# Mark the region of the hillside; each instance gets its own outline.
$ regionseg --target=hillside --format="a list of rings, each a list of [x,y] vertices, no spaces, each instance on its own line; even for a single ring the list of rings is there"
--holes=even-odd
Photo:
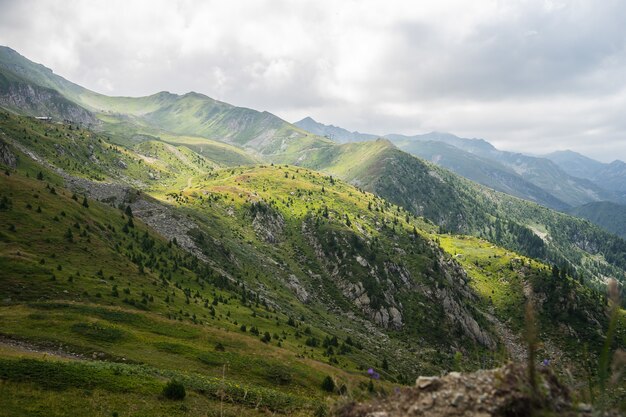
[[[166,92],[162,92],[146,97],[111,97],[96,93],[68,81],[41,65],[33,63],[10,48],[0,46],[0,67],[3,71],[16,73],[35,88],[46,88],[54,90],[67,99],[93,113],[104,123],[98,128],[115,135],[130,130],[133,137],[147,134],[159,137],[163,133],[177,136],[201,138],[229,143],[262,154],[272,153],[281,148],[286,141],[304,137],[308,133],[267,112],[261,112],[220,102],[204,95],[192,92],[181,96]]]
[[[626,206],[608,202],[594,202],[569,210],[570,214],[586,219],[593,223],[598,225],[609,232],[626,239]]]
[[[456,334],[454,348],[467,353],[467,367],[474,367],[471,353],[499,343],[499,336],[474,308],[482,308],[479,295],[467,280],[465,272],[440,249],[432,233],[438,229],[402,209],[340,181],[298,167],[262,166],[216,170],[198,158],[194,166],[182,166],[180,160],[167,160],[167,152],[142,161],[143,169],[135,168],[144,149],[122,149],[84,131],[6,116],[2,128],[6,147],[15,155],[17,173],[4,178],[2,188],[14,233],[6,235],[15,251],[27,254],[28,239],[40,240],[35,232],[20,233],[28,225],[39,227],[35,217],[40,214],[55,228],[44,230],[52,239],[37,251],[52,258],[60,241],[66,240],[65,258],[54,261],[45,258],[35,270],[44,281],[54,273],[53,287],[76,273],[68,264],[80,265],[80,253],[73,254],[70,243],[79,236],[90,244],[92,230],[109,231],[108,243],[95,259],[114,259],[96,270],[94,282],[59,297],[63,299],[99,302],[83,295],[95,290],[102,296],[108,291],[103,279],[111,267],[113,276],[134,275],[133,269],[167,271],[152,254],[131,251],[136,246],[123,240],[125,232],[151,247],[143,233],[132,234],[123,215],[102,214],[100,218],[75,220],[83,206],[62,188],[63,184],[118,207],[129,206],[137,219],[142,219],[166,237],[195,254],[214,271],[208,274],[226,286],[222,290],[234,290],[228,282],[243,284],[262,301],[287,317],[297,317],[324,332],[340,332],[339,339],[349,336],[362,347],[355,360],[341,359],[341,366],[354,371],[385,351],[396,360],[388,378],[402,380],[413,373],[449,364],[453,353],[441,343]],[[63,170],[44,174],[42,180],[30,180],[47,168],[38,166],[12,143]],[[25,301],[51,297],[48,285],[38,285]],[[91,149],[92,153],[84,164],[70,164],[67,155],[79,155]],[[4,258],[8,269],[23,267],[19,257]],[[338,365],[331,356],[313,351],[308,356]],[[361,336],[372,332],[372,323],[384,345]],[[188,257],[189,271],[206,275],[196,262]],[[152,196],[134,193],[123,184],[136,184]],[[36,203],[21,202],[30,195],[28,189],[38,189]],[[417,342],[422,354],[409,360]],[[124,176],[119,176],[120,161],[127,165]],[[30,205],[26,217],[16,208]],[[118,217],[116,225],[98,219]],[[24,281],[10,288],[27,288],[30,284]],[[352,317],[353,327],[346,328],[345,317]],[[62,208],[75,203],[74,212]],[[109,163],[110,154],[118,158],[116,163]],[[125,255],[130,262],[113,260]],[[55,262],[56,273],[46,265]],[[100,210],[112,210],[92,202]],[[250,275],[262,264],[262,272]],[[12,295],[11,304],[22,299]],[[22,128],[8,129],[14,122]],[[175,219],[185,216],[185,225]],[[409,317],[431,317],[417,321]],[[383,150],[389,145],[380,140]],[[124,265],[131,270],[115,269]]]
[[[293,144],[285,153],[274,156],[275,160],[284,163],[292,163],[323,171],[348,181],[365,190],[377,194],[419,216],[423,216],[441,227],[443,231],[475,235],[529,256],[569,268],[593,281],[603,282],[605,276],[614,276],[624,280],[626,242],[582,220],[491,190],[459,177],[450,172],[400,151],[387,140],[339,145],[310,138]]]
[[[622,194],[626,193],[626,164],[622,161],[616,160],[607,164],[599,162],[572,151],[563,151],[549,154],[545,157],[556,163],[563,170],[573,176],[589,180],[605,188]]]
[[[99,113],[107,138],[125,149],[148,141],[160,141],[198,153],[215,166],[229,166],[256,162],[258,158],[249,156],[239,148],[199,136],[210,131],[228,131],[231,136],[223,140],[238,141],[239,146],[252,148],[262,159],[299,165],[333,174],[366,190],[382,196],[416,214],[425,216],[446,230],[477,235],[514,250],[569,268],[599,283],[611,275],[623,280],[625,261],[623,257],[624,242],[589,225],[480,187],[404,153],[385,140],[339,145],[328,139],[309,134],[273,116],[228,105],[194,93],[181,96],[163,93],[143,98],[111,98],[92,95],[11,51],[3,48],[1,62],[9,60],[13,69],[17,68],[38,82],[59,86],[69,96],[79,91],[83,101],[106,103],[113,113]],[[432,133],[441,140],[450,141],[473,152],[496,153],[503,160],[510,160],[505,165],[519,173],[520,168],[534,182],[551,182],[544,189],[554,186],[568,196],[566,203],[578,202],[580,195],[602,197],[586,187],[588,180],[572,181],[551,161],[498,151],[485,141],[457,138],[452,135]],[[194,131],[194,137],[168,132],[165,128]],[[126,183],[139,180],[145,185],[151,174],[143,171],[143,179],[131,178]],[[275,126],[261,136],[256,135],[267,127],[261,119]],[[569,185],[563,188],[549,178],[560,178]],[[163,113],[161,118],[152,119],[147,115]],[[395,141],[420,139],[394,137]],[[144,155],[137,158],[143,161],[150,160]],[[118,178],[126,175],[121,168]]]
[[[557,210],[564,210],[570,206],[548,192],[526,180],[512,169],[492,160],[476,155],[440,141],[412,141],[401,147],[404,151],[420,157],[452,171],[466,178],[498,191],[533,202]]]
[[[399,148],[414,155],[427,159],[464,177],[491,188],[558,210],[562,210],[594,201],[609,200],[620,202],[624,201],[623,191],[616,184],[623,170],[615,167],[610,173],[604,173],[602,177],[607,183],[599,178],[576,175],[552,162],[551,157],[541,158],[499,150],[483,139],[470,139],[458,137],[448,133],[432,132],[430,133],[410,136],[397,134],[387,134],[383,136],[391,141]],[[350,131],[339,127],[319,123],[310,118],[306,118],[296,123],[300,127],[310,132],[328,137],[338,143],[357,142],[371,140],[378,136]],[[573,162],[566,166],[575,166]]]

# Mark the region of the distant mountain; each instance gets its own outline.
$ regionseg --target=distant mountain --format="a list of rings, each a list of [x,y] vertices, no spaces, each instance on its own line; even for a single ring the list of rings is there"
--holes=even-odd
[[[401,148],[417,141],[434,141],[446,143],[453,146],[471,153],[482,155],[488,157],[490,153],[495,153],[500,152],[488,142],[482,139],[473,139],[461,138],[450,133],[434,132],[424,134],[409,136],[397,134],[384,135]]]
[[[450,170],[462,176],[499,191],[521,198],[558,210],[564,210],[570,206],[536,185],[526,180],[512,169],[496,161],[473,154],[443,142],[435,141],[413,141],[406,144],[402,149],[414,155],[418,156]]]
[[[27,80],[33,85],[56,85],[77,103],[93,112],[103,123],[100,127],[114,143],[140,150],[149,159],[173,149],[144,143],[160,141],[196,152],[213,164],[230,166],[249,163],[255,160],[300,166],[315,169],[348,181],[362,189],[379,195],[415,214],[424,216],[445,230],[479,236],[521,253],[559,265],[575,265],[589,277],[599,278],[608,274],[621,277],[626,266],[624,242],[585,223],[478,185],[401,150],[388,139],[342,144],[304,130],[268,113],[234,106],[197,93],[179,95],[163,92],[141,98],[109,97],[91,92],[67,81],[5,48],[0,50],[0,55],[10,55],[13,68],[18,67],[33,78]],[[471,157],[508,156],[544,161],[567,178],[551,161],[498,151],[484,140],[458,138],[449,134],[433,133],[424,137],[449,141],[470,150]],[[583,265],[582,261],[600,252],[604,254],[606,262]],[[419,142],[421,138],[395,137],[397,143]],[[500,171],[521,175],[517,169],[497,161],[506,168]],[[502,182],[503,188],[509,182],[520,181],[517,176]],[[191,158],[183,153],[181,163]],[[539,196],[524,196],[539,202]],[[586,235],[581,241],[580,232]]]
[[[609,232],[626,239],[626,206],[610,202],[593,202],[582,206],[571,209],[569,213],[575,216],[584,218],[601,227]]]
[[[567,150],[552,153],[545,156],[554,162],[564,171],[573,176],[589,180],[606,189],[620,193],[626,193],[626,165],[623,161],[617,160],[607,164],[592,159],[575,152]]]
[[[449,133],[431,132],[430,133],[410,136],[398,134],[383,135],[401,149],[414,155],[428,159],[474,181],[503,192],[559,210],[581,205],[594,201],[607,201],[626,202],[626,198],[623,194],[608,190],[589,179],[568,174],[555,163],[547,159],[499,150],[485,140],[462,138]],[[300,127],[317,134],[323,134],[338,143],[355,142],[369,139],[375,135],[352,132],[339,127],[321,124],[310,118],[306,118],[298,123]],[[450,145],[435,150],[436,144],[423,145],[427,142],[436,142]]]
[[[159,135],[158,129],[180,135],[193,136],[216,140],[236,145],[263,154],[277,152],[287,141],[305,137],[308,133],[270,113],[235,106],[215,100],[207,96],[193,92],[182,95],[161,92],[147,97],[111,97],[93,92],[64,79],[42,65],[34,63],[8,47],[0,47],[0,70],[13,72],[31,85],[53,89],[69,100],[96,114],[103,123],[102,130],[118,133],[122,131],[133,136],[147,131],[153,135]]]
[[[525,181],[518,183],[523,186],[527,183],[532,184],[553,196],[554,198],[571,206],[578,206],[589,202],[606,200],[623,201],[620,196],[604,189],[592,182],[583,178],[578,178],[568,174],[551,161],[547,159],[499,150],[483,139],[470,139],[462,138],[446,133],[433,132],[428,134],[411,136],[393,135],[387,135],[398,147],[409,152],[415,152],[416,142],[422,142],[426,140],[434,140],[442,142],[483,158],[490,160],[508,168]],[[537,201],[532,194],[528,195],[524,187],[513,194],[533,201]],[[502,191],[504,185],[484,182],[477,178],[467,177]],[[464,163],[472,164],[471,159]],[[556,208],[552,203],[547,206]],[[454,171],[462,175],[461,171]]]
[[[549,159],[558,165],[562,170],[571,175],[580,178],[592,179],[596,173],[603,169],[604,164],[581,154],[570,150],[565,150],[563,151],[558,151],[545,155],[545,158]]]
[[[360,133],[356,131],[352,132],[337,126],[321,124],[310,117],[307,117],[293,124],[299,127],[314,134],[328,138],[339,143],[356,142],[367,141],[377,139],[379,136],[371,134]]]

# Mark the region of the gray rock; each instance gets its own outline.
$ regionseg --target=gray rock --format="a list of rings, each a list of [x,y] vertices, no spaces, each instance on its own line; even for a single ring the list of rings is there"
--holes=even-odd
[[[15,154],[11,150],[8,144],[1,139],[0,140],[0,164],[4,165],[11,168],[15,168],[17,164],[17,158]]]

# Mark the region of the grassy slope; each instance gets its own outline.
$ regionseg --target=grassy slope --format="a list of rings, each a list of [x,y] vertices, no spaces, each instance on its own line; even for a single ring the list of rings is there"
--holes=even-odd
[[[427,243],[437,228],[378,198],[315,172],[296,167],[258,166],[213,171],[169,169],[173,179],[152,188],[151,193],[194,218],[199,228],[194,237],[219,269],[201,270],[190,257],[148,231],[139,222],[125,234],[123,213],[93,202],[86,209],[61,187],[61,178],[45,170],[44,181],[32,180],[41,169],[22,153],[17,174],[2,177],[0,189],[10,203],[0,214],[9,228],[2,231],[2,276],[4,293],[1,298],[11,305],[0,308],[4,334],[42,346],[63,344],[64,350],[90,355],[97,351],[108,362],[85,360],[76,365],[16,361],[8,346],[0,369],[11,382],[2,387],[17,398],[27,395],[58,404],[58,409],[70,407],[65,395],[55,395],[46,383],[51,366],[60,366],[64,375],[87,375],[95,381],[80,395],[98,398],[89,412],[106,413],[142,398],[145,404],[140,412],[169,413],[172,407],[157,398],[165,377],[178,376],[193,389],[186,407],[216,407],[223,365],[227,362],[228,404],[234,411],[254,413],[249,402],[263,396],[265,407],[307,410],[309,397],[324,398],[318,384],[327,373],[348,386],[353,396],[366,395],[363,368],[380,365],[381,357],[391,357],[390,370],[381,371],[385,380],[409,380],[414,374],[451,368],[455,350],[463,351],[463,367],[470,369],[483,362],[483,351],[447,323],[431,298],[403,289],[396,273],[383,272],[392,263],[407,269],[417,285],[429,288],[449,286],[433,262],[436,251]],[[102,138],[60,126],[13,120],[9,134],[77,176],[114,178],[114,163],[70,163],[65,156],[93,147],[99,161],[106,161],[112,146]],[[364,314],[341,293],[334,270],[348,282],[364,282],[369,297],[384,306],[392,295],[402,302],[407,323],[402,333],[373,331],[360,319],[346,321],[346,313],[358,318]],[[277,233],[278,242],[269,243],[254,226],[255,206],[282,217],[285,224]],[[336,335],[343,346],[348,335],[361,347],[352,346],[346,352],[305,345],[307,338],[320,340]],[[314,297],[307,305],[299,302],[285,283],[294,274]],[[242,323],[273,335],[269,346],[239,329]],[[520,313],[518,300],[513,298],[503,317],[514,317]],[[168,154],[152,164],[177,165],[181,160]],[[159,153],[160,143],[145,143],[139,151]],[[288,374],[289,383],[276,386],[276,375]],[[366,271],[371,267],[388,281],[378,281]],[[131,161],[135,150],[117,149],[116,157],[127,152]],[[240,284],[226,285],[223,276],[234,277]],[[286,325],[289,316],[301,323],[298,328]],[[318,241],[324,254],[317,254],[310,241]],[[355,258],[365,258],[371,266],[363,268]],[[236,385],[247,384],[246,400]],[[64,386],[65,392],[76,393],[77,386]],[[225,346],[226,352],[214,351],[218,342]],[[473,308],[485,307],[484,295]],[[65,153],[60,154],[54,144],[64,145]],[[412,236],[414,226],[424,238]],[[263,296],[257,301],[250,287]],[[125,400],[117,392],[130,391]],[[116,376],[129,374],[126,383]],[[500,249],[480,255],[491,257]],[[145,175],[140,168],[128,172]],[[264,299],[277,307],[264,307]],[[71,229],[73,243],[65,235]],[[401,289],[391,293],[389,285]],[[127,363],[112,366],[109,361]],[[13,403],[18,415],[20,403]]]
[[[221,386],[220,378],[225,364],[228,403],[250,407],[257,402],[262,406],[284,410],[310,407],[310,397],[324,398],[319,383],[328,372],[358,391],[358,381],[363,379],[311,359],[298,358],[301,344],[294,336],[296,329],[286,324],[288,316],[255,304],[243,303],[238,293],[215,286],[216,275],[199,274],[183,266],[193,264],[189,256],[156,236],[137,221],[128,233],[122,231],[127,220],[123,213],[92,201],[87,208],[49,178],[39,181],[15,174],[0,177],[0,191],[10,201],[9,208],[0,212],[3,225],[9,225],[1,233],[0,279],[2,283],[2,336],[16,338],[41,346],[63,346],[63,350],[104,359],[128,364],[119,366],[91,360],[80,360],[79,364],[57,363],[55,359],[20,362],[12,355],[1,360],[0,375],[16,383],[3,384],[3,390],[24,393],[21,389],[33,390],[35,397],[50,397],[42,388],[71,389],[84,388],[80,381],[52,380],[40,374],[49,367],[93,381],[87,387],[103,400],[92,405],[95,409],[81,411],[107,414],[109,394],[115,397],[113,403],[129,405],[139,395],[147,405],[141,412],[153,408],[164,414],[173,407],[159,403],[158,394],[165,377],[176,376],[189,381],[188,385],[207,392],[209,399],[193,393],[193,406],[210,406]],[[276,335],[277,339],[267,345],[255,336],[239,331],[241,322]],[[290,381],[283,386],[275,383],[275,373],[285,373]],[[114,393],[127,391],[132,393],[125,401]],[[118,373],[129,374],[128,381],[119,381]],[[217,342],[225,346],[225,352],[215,351]],[[248,399],[244,401],[241,389],[249,390]],[[319,338],[325,334],[314,328],[312,332]],[[55,193],[46,186],[51,183]],[[67,230],[72,231],[71,242]],[[62,397],[54,400],[63,403]]]
[[[493,160],[487,159],[442,142],[432,141],[406,141],[402,143],[396,143],[402,150],[435,163],[473,181],[502,192],[558,210],[562,210],[570,207],[544,190],[527,181],[511,169]]]
[[[596,202],[573,208],[569,212],[573,215],[587,219],[590,221],[608,231],[626,239],[626,206],[610,202]]]
[[[119,145],[131,146],[146,141],[154,141],[159,140],[177,146],[186,146],[220,166],[233,166],[250,164],[258,161],[256,157],[235,146],[222,142],[198,136],[180,135],[149,126],[137,118],[117,115],[106,115],[100,114],[99,117],[103,124],[100,128],[112,140]]]
[[[476,235],[530,256],[577,270],[581,275],[596,281],[612,275],[624,282],[626,242],[602,230],[586,221],[553,211],[532,203],[499,193],[459,177],[446,170],[402,152],[385,140],[338,145],[309,136],[307,141],[295,142],[282,153],[275,156],[276,160],[306,166],[336,175],[432,221],[453,232]]]

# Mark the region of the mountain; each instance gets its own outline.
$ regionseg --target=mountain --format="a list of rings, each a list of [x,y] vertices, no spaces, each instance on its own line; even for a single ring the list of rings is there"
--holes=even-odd
[[[18,75],[6,69],[0,71],[0,104],[3,108],[37,117],[48,117],[58,120],[68,120],[85,125],[95,125],[97,121],[93,114],[71,101],[67,99],[54,89],[43,87],[29,82]]]
[[[343,128],[331,125],[325,125],[316,121],[310,117],[307,117],[293,124],[308,132],[330,139],[339,143],[369,141],[377,139],[379,136],[371,134],[364,134],[355,131],[351,132]]]
[[[582,220],[492,190],[462,178],[444,169],[401,151],[385,138],[376,141],[344,144],[295,141],[284,153],[273,156],[275,162],[293,164],[325,172],[351,182],[356,185],[435,223],[444,231],[478,236],[528,256],[577,270],[581,274],[600,282],[607,276],[614,276],[623,281],[626,268],[626,242]],[[591,262],[599,252],[604,254],[606,263]]]
[[[604,164],[600,162],[575,152],[568,150],[563,151],[558,151],[545,155],[546,158],[554,162],[562,169],[570,175],[580,178],[590,179],[594,177],[598,172],[604,168]]]
[[[242,147],[261,154],[274,152],[290,140],[306,136],[307,133],[269,113],[230,105],[197,93],[191,93],[180,95],[162,92],[146,97],[111,97],[96,93],[70,82],[55,74],[49,68],[33,63],[8,47],[0,47],[0,68],[3,73],[12,72],[19,75],[37,88],[51,88],[72,102],[95,114],[103,124],[99,129],[116,135],[123,131],[125,137],[140,138],[146,134],[159,137],[163,132],[184,137],[190,136],[220,141]]]
[[[535,202],[544,206],[558,210],[565,210],[570,206],[548,192],[523,178],[512,169],[496,161],[485,158],[440,141],[411,141],[400,147],[405,151],[446,168],[466,178],[507,194]]]
[[[209,131],[223,131],[223,139],[253,152],[267,161],[294,164],[332,174],[375,194],[379,195],[417,215],[425,217],[446,230],[483,237],[529,256],[578,269],[593,281],[600,282],[608,273],[624,279],[623,242],[587,225],[480,187],[403,152],[387,140],[342,144],[306,132],[272,115],[225,104],[195,93],[180,96],[166,93],[140,98],[109,98],[89,92],[44,70],[24,58],[19,59],[10,53],[14,68],[18,62],[24,73],[33,73],[33,83],[43,73],[51,86],[55,83],[72,92],[79,91],[83,101],[88,99],[105,127],[101,129],[113,142],[127,149],[145,142],[164,142],[175,147],[183,147],[195,152],[203,148]],[[567,176],[548,160],[498,151],[485,141],[456,138],[452,134],[429,134],[479,153],[494,153],[504,160],[517,157],[522,165],[527,158],[538,166],[547,165],[546,171],[554,170],[554,175],[564,175],[570,191],[575,189],[581,182],[570,182]],[[604,255],[605,262],[585,263],[584,259],[595,257],[601,250]],[[225,158],[230,164],[244,159],[232,149],[227,150],[232,157]],[[199,152],[209,162],[219,165],[214,159],[220,153],[216,150],[207,154]],[[530,176],[542,181],[539,170],[528,169]],[[258,121],[260,117],[268,123],[268,132],[264,131]],[[420,138],[402,138],[410,143]],[[279,132],[292,132],[283,137]],[[165,128],[177,129],[173,134]],[[215,108],[207,113],[201,112],[209,108]],[[585,235],[585,242],[580,241],[581,235]]]
[[[626,206],[610,202],[594,202],[581,206],[570,209],[569,213],[575,216],[587,219],[593,223],[598,225],[609,232],[626,239]]]
[[[556,163],[561,169],[573,176],[589,180],[602,187],[622,194],[626,193],[626,164],[622,161],[616,160],[608,164],[602,163],[572,151],[559,151],[545,156]]]
[[[99,125],[36,120],[21,106],[0,111],[0,216],[0,371],[3,412],[10,416],[34,413],[112,416],[131,410],[148,415],[187,415],[219,410],[220,415],[328,415],[328,406],[346,396],[359,401],[391,391],[400,384],[412,384],[419,375],[497,366],[508,360],[525,361],[528,356],[522,337],[526,304],[534,304],[542,343],[538,354],[569,366],[574,380],[589,380],[588,363],[597,362],[608,335],[615,334],[614,349],[625,345],[624,311],[612,325],[602,296],[607,275],[624,281],[626,242],[586,222],[495,191],[400,150],[388,139],[342,144],[306,132],[267,113],[235,107],[197,94],[176,95],[164,93],[142,98],[106,98],[59,79],[32,63],[24,62],[22,82],[54,91],[99,118]],[[624,399],[617,390],[611,401]]]
[[[396,134],[383,135],[402,150],[430,160],[474,181],[503,192],[559,210],[563,210],[573,206],[578,206],[589,202],[609,200],[619,202],[626,202],[626,197],[616,188],[606,189],[599,183],[567,173],[549,159],[498,150],[485,140],[461,138],[448,133],[433,132],[425,134],[411,136]],[[356,135],[344,129],[318,123],[308,117],[299,122],[302,128],[318,134],[322,133],[339,143],[366,140],[376,135],[360,134]],[[427,141],[451,145],[446,147],[440,146],[436,152],[434,143],[424,145]]]
[[[528,198],[523,190],[527,188],[525,183],[533,184],[560,201],[570,206],[580,205],[593,201],[611,200],[622,201],[622,197],[600,187],[590,181],[569,175],[548,159],[535,157],[522,154],[498,150],[486,141],[479,139],[470,139],[460,138],[450,134],[434,133],[409,137],[397,135],[388,135],[401,149],[409,151],[416,141],[435,140],[443,142],[478,156],[498,163],[510,169],[525,182],[518,181],[524,187],[517,193],[534,202],[532,197]],[[503,185],[498,185],[498,189],[502,189]],[[554,204],[548,207],[557,208]]]
[[[499,151],[488,142],[482,139],[471,139],[461,138],[449,133],[435,132],[411,136],[395,134],[384,135],[400,147],[407,146],[417,141],[433,141],[446,143],[453,146],[471,153],[488,156],[491,153],[496,153]]]

